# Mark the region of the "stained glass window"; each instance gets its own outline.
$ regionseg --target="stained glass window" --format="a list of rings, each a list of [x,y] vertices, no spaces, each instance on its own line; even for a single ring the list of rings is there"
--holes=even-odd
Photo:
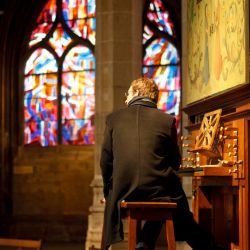
[[[96,27],[95,10],[95,0],[49,0],[38,17],[36,26],[31,35],[29,45],[29,51],[24,72],[24,145],[34,144],[45,146],[51,146],[60,144],[73,145],[94,144],[94,138],[93,134],[94,126],[95,102],[95,59],[94,52]]]
[[[145,77],[153,78],[159,87],[159,95],[158,108],[175,116],[177,121],[177,126],[179,132],[180,130],[180,107],[181,95],[180,72],[180,62],[179,53],[176,47],[176,34],[174,25],[170,17],[166,2],[168,0],[148,0],[145,5],[143,33],[143,67],[142,72]]]

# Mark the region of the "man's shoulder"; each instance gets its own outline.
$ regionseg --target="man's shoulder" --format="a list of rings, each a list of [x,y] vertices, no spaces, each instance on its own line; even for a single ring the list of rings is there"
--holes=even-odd
[[[154,117],[155,115],[155,119],[159,121],[166,121],[170,123],[172,123],[175,119],[175,117],[173,115],[166,113],[161,110],[154,108],[155,109],[149,108],[147,108],[147,114]],[[130,114],[132,110],[130,108],[126,107],[124,108],[123,108],[116,110],[112,112],[107,115],[107,121],[111,121],[122,118],[123,116],[126,117]],[[151,115],[150,114],[151,112]]]
[[[161,110],[157,109],[157,112],[160,118],[163,119],[167,120],[168,121],[173,122],[175,119],[176,118],[172,115],[165,112]]]
[[[117,117],[118,116],[119,116],[126,112],[128,108],[126,107],[127,108],[122,108],[114,111],[110,113],[106,116],[107,120],[111,120]]]

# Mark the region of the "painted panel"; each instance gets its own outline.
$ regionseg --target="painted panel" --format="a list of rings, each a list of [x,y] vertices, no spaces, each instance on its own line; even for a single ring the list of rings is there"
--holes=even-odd
[[[193,0],[188,0],[188,48],[187,71],[187,81],[185,87],[185,103],[187,104],[215,94],[246,82],[246,58],[245,53],[246,49],[245,38],[245,0]]]

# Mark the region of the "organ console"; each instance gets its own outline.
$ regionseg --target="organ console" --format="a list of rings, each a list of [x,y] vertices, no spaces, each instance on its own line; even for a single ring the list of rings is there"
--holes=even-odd
[[[182,145],[184,154],[180,171],[181,174],[192,174],[192,190],[193,194],[192,205],[195,218],[200,224],[209,230],[212,231],[218,244],[232,250],[250,250],[249,241],[250,237],[249,224],[249,172],[250,136],[250,102],[248,97],[247,101],[231,104],[230,109],[225,105],[220,104],[221,108],[202,113],[203,117],[201,123],[197,122],[189,123],[186,128],[189,134],[182,137]],[[191,117],[189,109],[186,113]],[[191,112],[196,116],[195,112]]]

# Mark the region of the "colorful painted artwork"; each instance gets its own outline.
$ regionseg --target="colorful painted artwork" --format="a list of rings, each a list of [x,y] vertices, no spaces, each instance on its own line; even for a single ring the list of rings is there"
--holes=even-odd
[[[175,32],[173,23],[169,17],[169,13],[163,1],[161,0],[151,0],[146,10],[143,33],[144,56],[143,59],[143,75],[149,78],[153,78],[159,87],[159,93],[158,108],[175,116],[177,121],[177,127],[180,132],[180,109],[181,95],[180,72],[180,60],[178,52],[175,46],[169,41],[168,37],[171,36],[175,39]]]
[[[192,0],[188,0],[188,57],[187,82],[185,88],[185,103],[188,104],[208,96],[213,95],[227,89],[246,82],[246,60],[245,53],[246,49],[245,42],[245,0],[216,0],[212,1],[206,0],[198,1]]]
[[[90,144],[94,144],[94,125],[95,103],[95,57],[93,53],[93,49],[95,45],[95,32],[96,28],[95,13],[95,0],[64,0],[60,3],[55,0],[49,0],[37,20],[37,26],[32,33],[30,39],[30,54],[26,62],[25,68],[24,91],[24,144],[47,146],[52,146],[60,144],[72,144],[77,145]],[[55,26],[56,15],[60,15],[59,21]],[[67,24],[71,31],[70,33],[67,28]],[[35,49],[32,48],[36,45]]]

